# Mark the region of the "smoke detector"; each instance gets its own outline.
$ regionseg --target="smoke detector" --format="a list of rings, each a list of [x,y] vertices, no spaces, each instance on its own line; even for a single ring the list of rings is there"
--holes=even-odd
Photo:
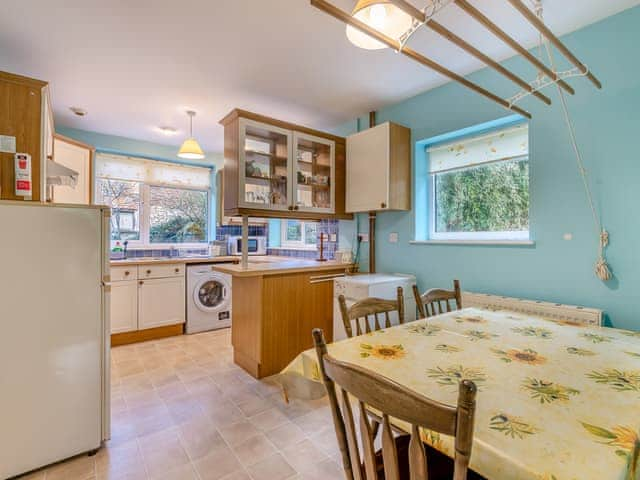
[[[177,134],[178,133],[177,129],[174,128],[169,126],[159,126],[158,129],[159,132],[167,136],[172,136]]]
[[[70,111],[74,113],[76,115],[80,117],[83,117],[87,115],[88,113],[88,111],[82,108],[78,107],[69,107]]]

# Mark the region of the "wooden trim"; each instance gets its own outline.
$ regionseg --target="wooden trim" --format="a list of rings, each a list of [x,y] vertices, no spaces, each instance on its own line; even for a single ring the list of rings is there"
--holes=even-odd
[[[177,324],[175,325],[165,326],[142,330],[112,334],[111,337],[111,347],[142,342],[175,336],[184,335],[184,324]]]
[[[487,98],[497,103],[506,109],[513,111],[527,118],[531,119],[532,115],[528,112],[514,105],[512,105],[506,100],[498,96],[430,59],[407,47],[401,47],[399,42],[385,35],[333,5],[325,0],[311,0],[312,5],[339,20],[357,29],[419,63]]]
[[[465,0],[456,0],[454,3],[488,30],[518,53],[520,54],[537,68],[545,73],[549,77],[553,79],[567,92],[573,95],[575,92],[573,88],[564,81],[559,78],[556,73],[550,69],[504,31],[473,6]]]
[[[95,152],[96,148],[93,146],[72,138],[56,133],[53,134],[55,140],[56,139],[83,148],[90,150]]]
[[[32,86],[30,87],[42,89],[47,86],[48,82],[24,76],[3,71],[0,71],[0,80],[1,80],[18,84]]]
[[[507,0],[510,4],[522,14],[528,22],[532,25],[554,45],[568,60],[584,74],[586,74],[587,78],[599,89],[603,88],[601,82],[589,71],[587,67],[576,58],[572,53],[551,31],[532,11],[523,4],[521,0]]]
[[[238,217],[246,215],[252,217],[272,218],[281,219],[311,220],[338,219],[352,220],[354,218],[353,213],[339,213],[334,214],[326,213],[320,213],[297,211],[275,211],[237,207],[238,208],[225,209],[224,214],[225,217]]]
[[[219,124],[224,126],[239,118],[244,118],[272,125],[283,129],[295,131],[335,141],[336,143],[340,142],[345,143],[345,138],[296,124],[283,121],[259,114],[240,109],[234,109],[219,121]]]
[[[548,105],[552,102],[547,96],[536,90],[527,82],[479,50],[433,19],[425,23],[426,19],[425,13],[419,10],[405,0],[388,0],[393,4],[418,21],[425,24],[425,26],[484,63],[485,64],[521,87]]]

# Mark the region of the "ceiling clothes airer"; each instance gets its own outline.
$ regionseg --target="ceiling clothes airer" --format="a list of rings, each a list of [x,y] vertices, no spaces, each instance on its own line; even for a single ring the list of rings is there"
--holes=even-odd
[[[556,73],[547,67],[482,13],[465,0],[429,0],[427,5],[421,10],[406,0],[358,0],[352,13],[345,12],[326,0],[310,0],[311,5],[346,24],[348,39],[357,46],[367,49],[390,48],[493,101],[505,108],[530,119],[532,114],[516,105],[518,100],[531,95],[549,105],[552,101],[540,91],[544,88],[555,83],[562,87],[567,93],[574,94],[573,88],[566,83],[565,79],[574,76],[586,76],[597,88],[601,88],[600,82],[529,9],[521,0],[506,0],[535,28],[551,42],[576,67],[568,72]],[[428,28],[493,69],[521,87],[525,93],[511,99],[504,99],[407,46],[415,31],[423,27]],[[512,48],[545,74],[543,79],[537,79],[529,83],[436,21],[434,17],[451,4],[455,5],[479,23],[490,32]]]
[[[578,143],[574,125],[570,115],[564,93],[560,87],[556,82],[561,103],[565,123],[567,127],[579,172],[581,176],[590,208],[592,213],[597,232],[599,236],[599,253],[594,270],[597,277],[603,281],[608,281],[613,277],[609,266],[606,260],[605,251],[609,243],[609,233],[603,226],[602,221],[597,211],[593,197],[582,155]],[[547,39],[540,32],[538,49],[540,60],[542,60],[544,47],[552,71],[557,71],[552,50]],[[536,16],[542,23],[543,19],[543,8],[541,0],[530,0]],[[538,76],[540,79],[540,85],[543,81],[544,73],[540,72]],[[588,68],[578,74],[587,76]]]

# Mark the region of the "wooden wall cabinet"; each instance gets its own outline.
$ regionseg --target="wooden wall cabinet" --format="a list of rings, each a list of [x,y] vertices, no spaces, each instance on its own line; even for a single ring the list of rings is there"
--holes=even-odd
[[[393,123],[388,122],[347,137],[346,143],[346,212],[391,211],[411,210],[411,136],[410,129]]]
[[[14,153],[0,152],[0,199],[7,200],[23,200],[44,201],[45,195],[45,174],[47,157],[53,155],[53,119],[51,110],[47,83],[42,81],[0,71],[0,134],[16,138],[16,152],[31,154],[32,168],[32,196],[28,198],[15,195]]]
[[[345,139],[297,125],[240,110],[234,110],[219,122],[225,127],[225,166],[223,171],[224,211],[226,216],[248,215],[256,217],[310,219],[339,218],[353,218],[345,212]]]
[[[54,161],[77,172],[78,172],[78,183],[75,188],[67,186],[53,186],[52,202],[57,203],[80,204],[92,204],[92,163],[95,152],[94,147],[58,134],[54,134]]]

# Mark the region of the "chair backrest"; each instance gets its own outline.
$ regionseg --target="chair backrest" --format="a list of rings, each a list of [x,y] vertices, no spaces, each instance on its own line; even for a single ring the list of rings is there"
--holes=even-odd
[[[342,454],[343,464],[348,480],[377,480],[373,429],[369,419],[369,406],[381,413],[382,435],[382,457],[384,466],[385,480],[400,480],[400,467],[390,419],[394,418],[411,425],[411,435],[408,454],[411,480],[428,480],[427,461],[424,447],[420,434],[420,427],[455,437],[454,480],[466,480],[472,445],[475,409],[476,385],[472,382],[464,379],[460,384],[457,406],[446,405],[429,399],[389,379],[364,368],[337,360],[328,355],[322,330],[314,329],[313,336],[321,374],[328,393],[338,442]],[[359,413],[359,434],[364,466],[362,469],[354,416],[349,395],[355,399]]]
[[[462,308],[462,304],[460,284],[459,280],[454,280],[454,290],[446,290],[437,288],[431,289],[421,295],[418,290],[416,285],[413,286],[414,295],[420,318],[426,318],[454,310],[458,310]],[[452,309],[450,302],[455,301],[455,308]]]
[[[391,312],[397,311],[400,324],[404,323],[404,299],[402,287],[397,287],[397,300],[386,300],[378,298],[367,298],[354,303],[351,307],[347,308],[345,296],[341,294],[338,299],[342,318],[345,330],[349,338],[354,336],[352,321],[354,321],[356,329],[355,335],[359,335],[373,331],[391,327],[390,316]],[[380,322],[378,315],[384,314],[384,322]],[[374,325],[370,325],[369,317],[373,317]]]

